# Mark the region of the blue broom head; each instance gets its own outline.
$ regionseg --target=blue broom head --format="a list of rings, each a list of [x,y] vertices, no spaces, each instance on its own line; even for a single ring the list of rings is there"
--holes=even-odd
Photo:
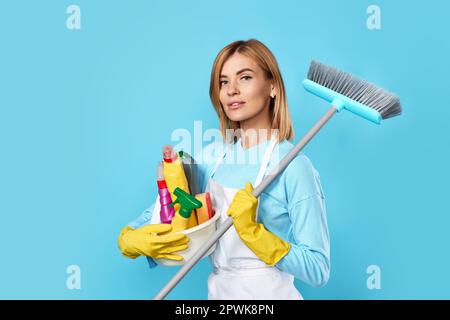
[[[346,72],[339,70],[316,61],[312,61],[309,70],[307,77],[303,82],[304,89],[328,101],[339,111],[346,109],[364,118],[377,124],[380,124],[382,120],[394,117],[400,115],[402,110],[399,98],[393,94],[364,80],[358,78]]]

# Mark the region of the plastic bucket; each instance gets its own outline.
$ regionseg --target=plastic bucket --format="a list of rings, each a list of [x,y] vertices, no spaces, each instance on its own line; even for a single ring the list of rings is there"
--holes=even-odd
[[[189,229],[183,231],[177,232],[186,234],[190,240],[188,244],[188,249],[174,253],[180,255],[185,259],[181,261],[170,260],[168,259],[154,259],[157,264],[163,266],[180,266],[186,264],[187,262],[217,229],[217,222],[220,215],[218,213],[214,213],[213,217],[212,217],[207,221],[199,225]],[[209,255],[215,250],[216,244],[214,244],[206,253],[202,258],[203,258]]]

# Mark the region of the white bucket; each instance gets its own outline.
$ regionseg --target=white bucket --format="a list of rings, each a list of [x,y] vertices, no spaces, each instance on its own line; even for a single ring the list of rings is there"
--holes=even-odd
[[[153,259],[157,264],[163,266],[180,266],[186,264],[197,251],[212,235],[216,231],[217,227],[217,222],[220,215],[215,212],[214,216],[207,221],[201,224],[189,229],[183,231],[177,232],[186,234],[190,240],[188,244],[188,249],[174,253],[182,256],[185,260],[179,261],[167,259]],[[215,250],[216,244],[214,244],[206,253],[202,258],[204,258],[211,254]]]

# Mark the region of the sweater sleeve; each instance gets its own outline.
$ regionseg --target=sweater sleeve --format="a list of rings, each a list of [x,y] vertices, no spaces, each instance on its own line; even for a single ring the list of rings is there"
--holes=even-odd
[[[322,198],[318,195],[314,195],[296,203],[289,209],[292,220],[292,225],[294,241],[289,252],[277,265],[280,269],[294,275],[297,278],[314,287],[320,287],[325,285],[329,278],[330,265],[329,250],[329,238],[325,214],[325,207]]]
[[[150,224],[152,218],[152,214],[154,209],[155,204],[154,202],[151,206],[146,209],[136,218],[127,224],[134,229],[136,229],[142,226]],[[146,256],[149,266],[150,270],[151,269],[157,266],[157,265],[154,260],[150,257]]]
[[[321,185],[319,175],[307,158],[304,155],[303,158],[298,159],[291,169],[296,171],[296,174],[289,174],[290,181],[286,181],[288,200],[288,211],[291,222],[291,226],[289,240],[291,244],[291,248],[289,252],[277,265],[280,269],[293,275],[300,280],[314,287],[320,287],[325,285],[329,279],[330,267],[330,244],[326,213],[325,199]]]

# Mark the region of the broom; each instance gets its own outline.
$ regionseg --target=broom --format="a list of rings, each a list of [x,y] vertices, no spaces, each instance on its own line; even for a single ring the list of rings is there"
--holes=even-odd
[[[254,189],[252,194],[257,198],[263,191],[289,164],[295,157],[336,112],[339,112],[345,109],[374,123],[379,124],[384,120],[401,114],[401,105],[398,97],[376,86],[358,78],[348,73],[323,64],[313,60],[310,65],[307,77],[303,82],[304,89],[326,100],[331,103],[331,107],[284,158],[272,170],[266,178]],[[173,277],[159,293],[155,296],[154,300],[160,300],[165,298],[170,292],[205,254],[233,224],[232,218],[228,218],[225,222],[220,225],[216,231],[199,249],[194,255]]]

